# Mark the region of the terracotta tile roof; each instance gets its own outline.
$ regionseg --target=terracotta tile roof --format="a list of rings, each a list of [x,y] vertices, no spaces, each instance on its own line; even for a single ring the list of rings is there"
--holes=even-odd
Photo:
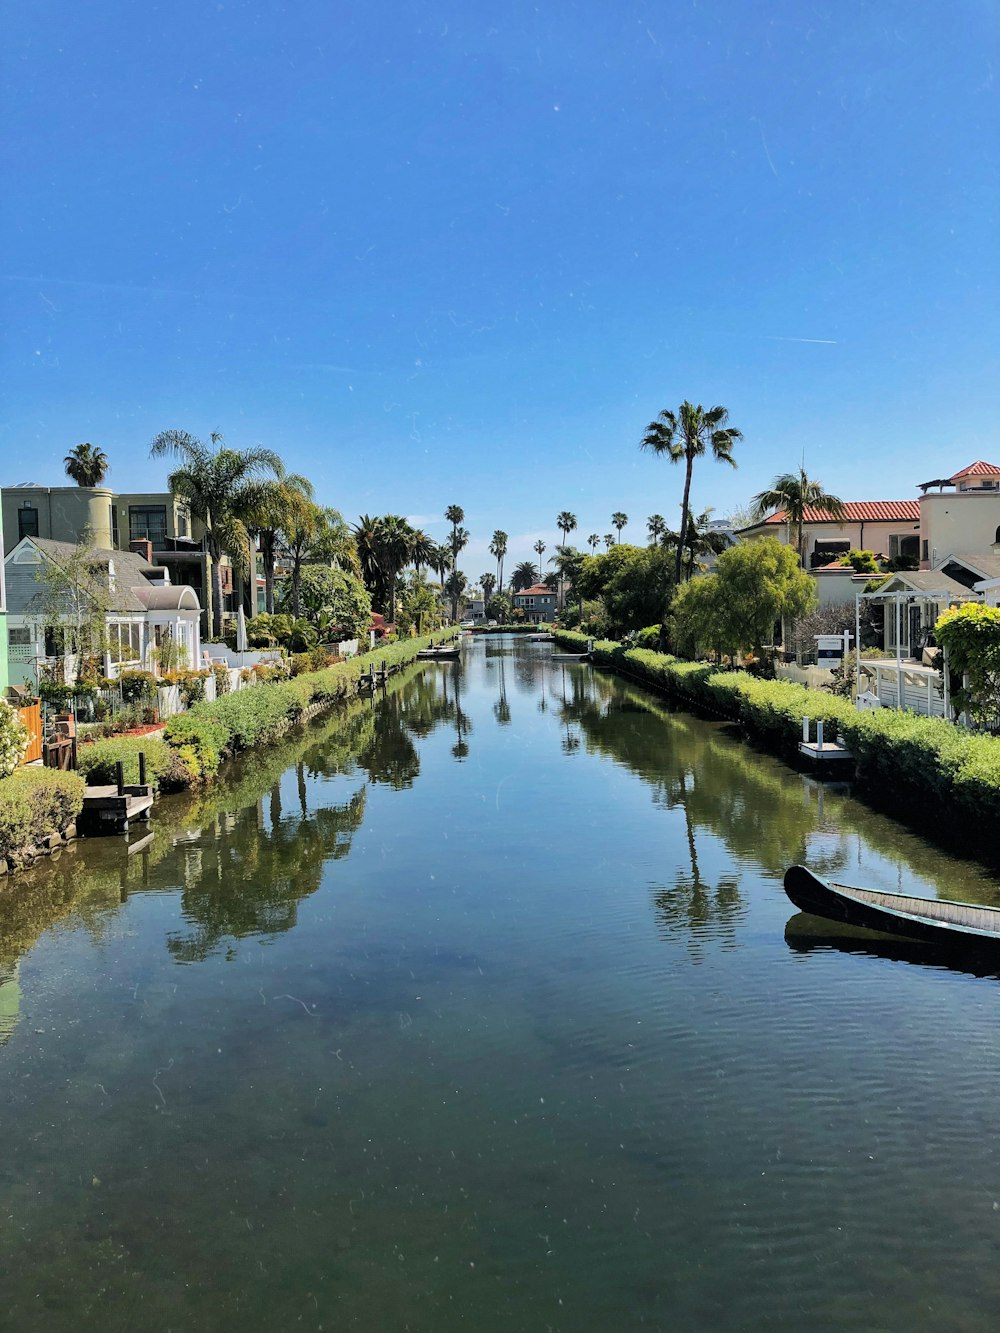
[[[554,591],[544,585],[537,584],[514,594],[515,597],[531,595],[542,595],[555,596]]]
[[[804,510],[804,522],[808,523],[845,521],[850,522],[887,522],[920,520],[919,500],[887,500],[880,501],[844,502],[843,507],[844,512],[842,521],[835,519],[826,511],[808,507]],[[786,521],[786,511],[778,511],[763,521],[768,524],[780,524]]]
[[[1000,476],[1000,466],[994,465],[981,460],[978,460],[955,474],[949,480],[956,481],[967,477],[980,476]]]

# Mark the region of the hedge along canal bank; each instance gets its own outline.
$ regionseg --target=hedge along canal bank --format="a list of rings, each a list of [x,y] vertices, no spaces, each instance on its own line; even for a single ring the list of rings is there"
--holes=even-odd
[[[939,718],[929,718],[885,708],[860,713],[851,701],[788,682],[762,680],[742,671],[721,671],[710,664],[686,661],[643,649],[631,649],[603,640],[593,646],[592,661],[696,708],[740,724],[752,737],[786,758],[796,755],[804,718],[823,721],[828,741],[838,734],[854,757],[856,779],[867,796],[900,817],[914,819],[913,804],[923,802],[922,817],[930,800],[948,821],[944,836],[958,834],[989,850],[993,844],[990,829],[1000,802],[1000,738],[972,732]],[[577,648],[587,643],[585,635],[557,630],[557,642]]]
[[[223,762],[246,750],[275,744],[289,729],[360,693],[372,671],[381,682],[414,661],[420,649],[457,637],[459,629],[453,627],[417,638],[404,640],[316,672],[308,672],[287,681],[262,684],[252,689],[201,703],[169,720],[161,736],[112,738],[79,747],[78,775],[43,769],[25,769],[0,782],[0,875],[29,863],[75,837],[75,823],[83,806],[84,786],[115,783],[117,762],[122,762],[126,784],[139,783],[139,753],[146,756],[147,778],[158,791],[180,791],[216,778]]]

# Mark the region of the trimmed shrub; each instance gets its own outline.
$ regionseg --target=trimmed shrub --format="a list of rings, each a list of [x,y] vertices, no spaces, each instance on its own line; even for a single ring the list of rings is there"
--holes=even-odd
[[[27,768],[0,780],[0,858],[16,864],[22,860],[29,849],[40,844],[51,834],[64,831],[77,817],[83,805],[84,781],[78,774],[43,768]]]
[[[78,750],[78,771],[89,786],[116,783],[116,762],[123,761],[126,784],[137,784],[139,780],[139,754],[144,752],[146,759],[147,781],[155,787],[161,786],[161,778],[171,766],[171,750],[160,736],[151,735],[144,737],[122,737],[98,741],[92,744],[81,745]]]

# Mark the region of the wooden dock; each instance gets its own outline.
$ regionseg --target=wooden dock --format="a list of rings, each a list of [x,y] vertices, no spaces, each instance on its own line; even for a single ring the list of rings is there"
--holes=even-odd
[[[127,833],[131,821],[148,821],[154,798],[152,785],[127,785],[120,791],[115,784],[97,786],[88,786],[85,790],[82,810],[77,822],[80,832],[90,835],[114,834]]]

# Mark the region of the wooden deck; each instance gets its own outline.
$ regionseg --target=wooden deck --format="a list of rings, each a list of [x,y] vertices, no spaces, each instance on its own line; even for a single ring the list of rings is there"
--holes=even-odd
[[[131,821],[148,821],[154,798],[152,786],[146,785],[125,785],[120,794],[117,785],[88,786],[85,790],[83,807],[77,824],[81,832],[92,835],[126,833]]]

